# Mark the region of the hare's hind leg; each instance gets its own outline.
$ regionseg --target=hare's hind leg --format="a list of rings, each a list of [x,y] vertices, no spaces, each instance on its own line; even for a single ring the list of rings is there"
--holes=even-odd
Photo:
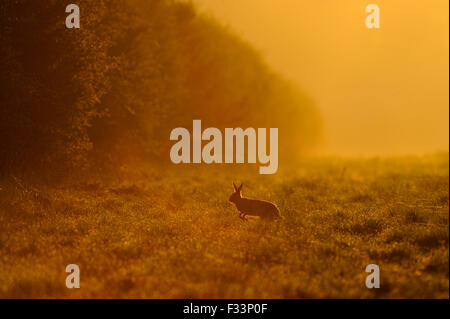
[[[247,217],[246,219],[246,214],[242,212],[241,212],[239,216],[239,218],[243,220],[244,221],[248,221]]]

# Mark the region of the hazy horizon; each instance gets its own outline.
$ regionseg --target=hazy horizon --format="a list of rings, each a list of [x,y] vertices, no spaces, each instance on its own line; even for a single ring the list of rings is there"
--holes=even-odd
[[[391,2],[384,0],[376,1],[381,11],[381,29],[366,29],[365,22],[367,1],[355,0],[309,2],[294,0],[271,1],[267,0],[244,0],[238,1],[216,0],[194,0],[200,10],[216,18],[259,50],[269,65],[295,83],[315,100],[324,118],[325,132],[324,148],[320,152],[330,154],[357,155],[417,154],[449,150],[448,69],[448,1],[417,1],[413,3],[402,1]]]

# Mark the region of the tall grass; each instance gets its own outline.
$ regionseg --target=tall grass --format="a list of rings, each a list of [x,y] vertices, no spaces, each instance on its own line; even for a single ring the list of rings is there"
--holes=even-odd
[[[448,204],[448,154],[433,157],[354,160],[331,158],[304,162],[296,166],[283,166],[276,176],[260,176],[247,167],[205,166],[169,166],[162,168],[130,169],[125,172],[128,178],[107,183],[101,180],[54,187],[32,187],[19,181],[4,184],[0,196],[0,296],[8,298],[112,297],[135,298],[366,298],[448,298],[449,281],[448,274],[449,243]],[[238,218],[238,211],[228,202],[233,180],[244,182],[244,196],[275,201],[286,219],[273,223],[252,219],[246,223]],[[81,288],[69,290],[65,286],[65,266],[71,263],[79,264],[81,271]],[[365,266],[373,263],[380,265],[381,288],[369,290],[365,286]]]

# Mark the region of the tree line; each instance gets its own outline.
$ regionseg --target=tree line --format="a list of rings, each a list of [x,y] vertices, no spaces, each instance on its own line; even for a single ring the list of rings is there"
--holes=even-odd
[[[255,49],[214,20],[198,13],[192,4],[171,0],[83,0],[78,3],[81,10],[81,28],[68,30],[65,25],[67,3],[59,0],[36,1],[16,0],[0,2],[0,63],[3,67],[0,77],[0,178],[33,174],[60,177],[86,172],[113,169],[119,165],[144,161],[155,163],[169,161],[169,134],[173,128],[190,126],[194,119],[201,119],[205,125],[221,128],[230,127],[280,127],[280,155],[298,153],[315,144],[320,137],[321,129],[320,116],[313,101],[292,84],[270,69]]]

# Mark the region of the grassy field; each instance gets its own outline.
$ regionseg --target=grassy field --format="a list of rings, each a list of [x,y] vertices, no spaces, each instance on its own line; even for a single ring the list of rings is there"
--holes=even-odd
[[[423,157],[352,159],[326,158],[306,161],[297,165],[282,166],[276,176],[259,176],[255,166],[234,168],[223,166],[169,166],[158,169],[123,169],[124,181],[98,182],[94,181],[56,187],[30,186],[19,180],[3,184],[0,193],[0,297],[67,298],[91,297],[96,298],[354,298],[449,298],[449,170],[448,153]],[[270,200],[278,205],[285,219],[277,222],[266,222],[255,219],[245,222],[240,220],[236,209],[228,201],[233,181],[244,182],[243,195],[249,197]],[[381,289],[365,288],[365,266],[372,263],[380,265]],[[65,267],[71,263],[79,265],[81,272],[81,289],[67,289]]]

